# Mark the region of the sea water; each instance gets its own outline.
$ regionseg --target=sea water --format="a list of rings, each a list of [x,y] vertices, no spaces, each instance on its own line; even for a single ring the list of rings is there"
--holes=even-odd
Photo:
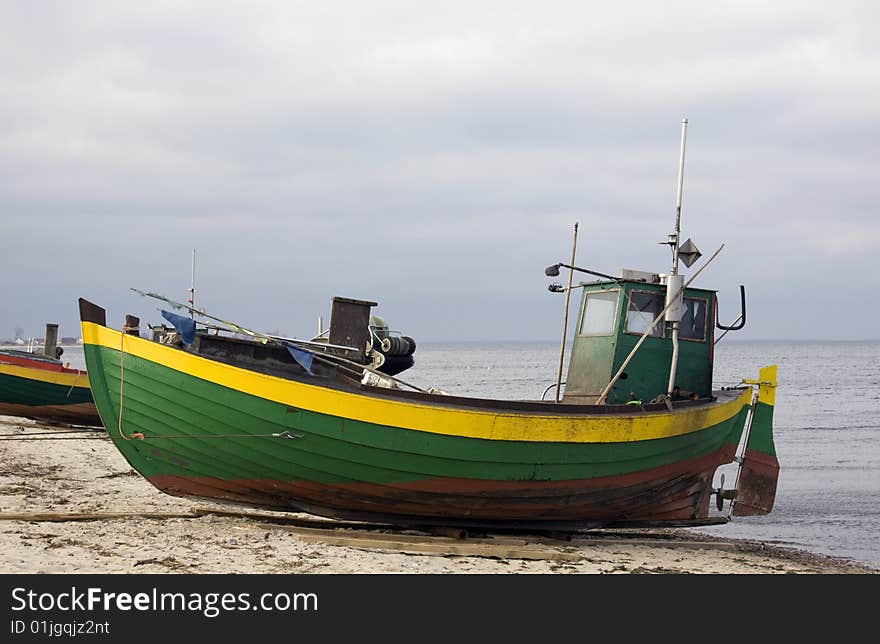
[[[738,385],[743,378],[757,378],[759,366],[778,364],[774,435],[781,470],[774,510],[767,516],[736,518],[724,525],[692,529],[714,535],[757,540],[845,558],[880,568],[880,371],[880,342],[739,342],[725,337],[715,348],[715,387]],[[553,389],[559,370],[559,343],[464,343],[450,344],[418,343],[415,366],[398,377],[422,388],[434,386],[454,395],[511,399],[554,399]],[[63,359],[78,368],[85,368],[81,347],[65,347]],[[731,487],[736,476],[735,466],[724,466],[715,477],[717,486],[722,472],[726,475],[725,487]]]
[[[725,337],[716,345],[714,388],[738,385],[743,378],[757,379],[760,366],[778,364],[778,382],[774,420],[774,437],[781,469],[774,509],[768,516],[735,517],[728,524],[692,529],[719,536],[756,540],[846,558],[880,568],[880,342],[737,342]],[[453,394],[511,399],[553,399],[558,372],[559,343],[421,344],[416,348],[416,366],[399,376],[418,386],[436,386]],[[726,487],[732,487],[736,474],[735,466],[726,466],[716,474],[716,487],[723,472]]]

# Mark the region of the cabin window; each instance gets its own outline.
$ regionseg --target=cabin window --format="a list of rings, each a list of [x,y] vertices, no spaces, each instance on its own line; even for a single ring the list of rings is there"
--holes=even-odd
[[[609,335],[613,333],[617,306],[618,291],[602,291],[585,294],[585,302],[580,331],[580,335]]]
[[[706,299],[690,298],[683,298],[683,314],[679,326],[679,337],[684,339],[700,341],[704,341],[706,337],[706,322],[708,303]]]
[[[664,299],[663,294],[650,292],[636,291],[630,291],[626,323],[626,332],[641,335],[647,330],[650,325],[663,309],[664,305]],[[649,335],[654,338],[662,335],[663,324],[659,321]]]

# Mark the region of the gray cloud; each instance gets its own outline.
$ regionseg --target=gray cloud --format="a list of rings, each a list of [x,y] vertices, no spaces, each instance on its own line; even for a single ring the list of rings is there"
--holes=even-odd
[[[870,31],[880,12],[868,2],[690,3],[380,3],[347,2],[179,3],[7,3],[0,11],[0,78],[6,91],[0,105],[0,210],[3,214],[5,304],[0,315],[0,337],[21,325],[35,335],[46,321],[61,321],[63,334],[77,330],[75,299],[84,295],[109,308],[112,321],[128,311],[158,318],[154,306],[129,294],[128,287],[147,288],[186,298],[191,248],[198,248],[197,298],[212,311],[254,327],[307,336],[335,294],[379,300],[381,313],[419,339],[556,339],[562,300],[548,293],[542,267],[568,257],[572,224],[580,221],[578,264],[613,273],[623,266],[666,271],[669,251],[658,244],[672,228],[681,116],[689,116],[683,227],[707,255],[724,242],[725,250],[698,283],[722,291],[722,312],[736,310],[737,284],[747,284],[751,322],[740,338],[875,338],[880,307],[863,296],[880,286],[874,157],[880,124],[878,46]],[[858,307],[861,312],[844,327],[812,311],[819,292],[824,310]]]

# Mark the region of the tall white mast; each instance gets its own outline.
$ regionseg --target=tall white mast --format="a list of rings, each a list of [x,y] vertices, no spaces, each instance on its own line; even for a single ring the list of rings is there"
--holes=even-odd
[[[674,232],[668,237],[672,252],[672,269],[667,281],[666,303],[669,305],[674,295],[677,302],[668,308],[665,319],[671,323],[671,334],[673,350],[667,393],[671,397],[675,385],[679,348],[679,323],[682,313],[683,293],[679,293],[683,282],[683,277],[678,274],[681,214],[682,195],[686,137],[687,118],[682,119],[680,158],[676,203]]]

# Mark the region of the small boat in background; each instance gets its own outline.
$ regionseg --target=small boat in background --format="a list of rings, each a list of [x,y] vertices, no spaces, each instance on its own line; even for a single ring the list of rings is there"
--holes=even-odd
[[[101,426],[101,422],[92,397],[87,371],[66,366],[59,359],[64,350],[57,345],[58,324],[47,324],[43,354],[11,349],[0,350],[0,414],[23,417],[53,423]]]

